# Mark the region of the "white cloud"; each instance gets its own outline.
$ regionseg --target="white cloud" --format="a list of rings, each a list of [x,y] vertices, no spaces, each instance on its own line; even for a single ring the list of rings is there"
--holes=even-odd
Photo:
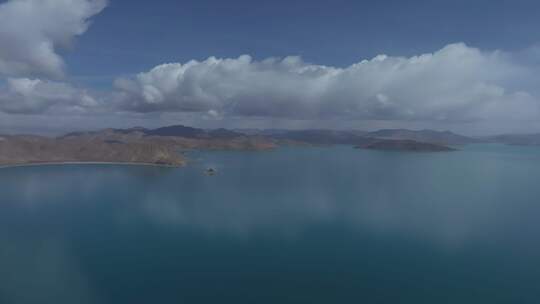
[[[19,78],[9,78],[5,86],[0,88],[0,111],[8,113],[27,114],[42,113],[54,107],[61,110],[79,110],[96,107],[100,104],[98,100],[90,95],[85,89],[76,88],[66,83],[49,81],[44,81],[39,79]]]
[[[537,129],[540,118],[540,93],[535,76],[540,72],[540,66],[528,63],[519,53],[487,52],[458,43],[449,45],[435,52],[407,58],[382,55],[343,68],[310,64],[298,57],[274,58],[258,61],[246,55],[230,59],[222,59],[211,57],[206,60],[164,64],[130,78],[115,79],[114,90],[100,94],[62,82],[28,78],[10,78],[3,86],[0,82],[0,112],[16,114],[77,115],[92,113],[91,122],[99,117],[119,117],[114,122],[124,126],[133,120],[132,114],[158,120],[169,115],[178,115],[191,118],[171,121],[201,126],[272,127],[292,125],[305,127],[360,128],[390,127],[435,128],[452,129],[467,133],[471,130],[478,133]]]
[[[184,112],[219,113],[230,116],[305,119],[330,119],[417,120],[451,122],[475,121],[495,119],[538,119],[540,115],[538,99],[526,89],[515,86],[531,72],[502,52],[484,52],[459,43],[449,45],[436,52],[407,58],[382,55],[344,68],[307,64],[297,57],[256,61],[246,55],[233,59],[220,59],[211,57],[204,61],[191,61],[185,64],[177,63],[165,64],[131,78],[123,78],[115,80],[115,86],[118,90],[117,100],[124,109],[141,112]]]
[[[26,77],[34,75],[43,75],[55,77],[61,77],[64,72],[64,62],[57,52],[58,48],[67,47],[75,36],[83,34],[88,28],[88,19],[103,10],[107,3],[107,0],[10,0],[0,5],[0,75],[20,77]]]

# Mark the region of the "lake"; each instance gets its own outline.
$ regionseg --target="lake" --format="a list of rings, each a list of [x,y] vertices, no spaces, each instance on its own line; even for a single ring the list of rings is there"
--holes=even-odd
[[[540,293],[540,148],[496,145],[469,145],[456,152],[432,153],[411,153],[356,150],[348,146],[326,147],[289,147],[267,152],[197,152],[189,155],[193,162],[185,168],[164,168],[143,166],[79,165],[24,167],[0,169],[0,303],[358,303],[539,303]],[[213,177],[203,173],[210,166],[218,171]]]

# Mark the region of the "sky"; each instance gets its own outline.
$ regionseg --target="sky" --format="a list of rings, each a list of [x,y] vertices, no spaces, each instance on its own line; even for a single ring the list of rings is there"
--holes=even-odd
[[[400,128],[450,130],[469,135],[540,132],[540,4],[536,1],[462,0],[360,1],[333,0],[269,1],[77,0],[0,0],[0,133],[60,134],[66,131],[136,126],[155,127],[178,124],[209,128],[319,128],[372,130],[382,128]]]

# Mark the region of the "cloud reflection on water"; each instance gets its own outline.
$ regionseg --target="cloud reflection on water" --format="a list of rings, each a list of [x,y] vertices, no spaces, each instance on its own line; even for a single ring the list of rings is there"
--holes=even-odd
[[[101,208],[113,214],[109,217],[130,225],[129,220],[144,218],[155,224],[190,228],[209,233],[249,237],[260,233],[294,236],[319,225],[342,225],[362,233],[391,234],[415,239],[426,238],[450,246],[461,246],[464,242],[493,233],[503,233],[499,222],[503,216],[507,222],[517,220],[511,213],[519,212],[508,203],[526,204],[535,188],[530,185],[529,174],[540,172],[539,168],[524,160],[466,151],[440,154],[397,154],[362,152],[347,147],[329,148],[288,149],[269,153],[209,153],[193,157],[200,160],[186,168],[168,169],[147,167],[97,166],[76,166],[10,169],[0,172],[0,181],[4,180],[9,189],[7,197],[15,200],[16,204],[32,206],[37,209],[48,208],[44,203],[55,202],[61,205],[83,203]],[[217,176],[207,177],[202,171],[210,165],[219,169]],[[523,180],[521,184],[511,183],[515,179]],[[527,187],[529,194],[523,192],[522,187]]]

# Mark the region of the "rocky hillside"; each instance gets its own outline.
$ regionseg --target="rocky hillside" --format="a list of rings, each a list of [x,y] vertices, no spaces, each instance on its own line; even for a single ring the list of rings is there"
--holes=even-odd
[[[256,136],[246,136],[242,134],[221,129],[209,131],[181,126],[175,126],[153,130],[141,128],[121,129],[108,129],[97,131],[69,133],[57,138],[52,138],[37,136],[0,136],[0,165],[36,163],[69,162],[103,162],[138,163],[180,166],[187,162],[181,152],[195,149],[234,150],[264,150],[276,147],[275,141]]]

